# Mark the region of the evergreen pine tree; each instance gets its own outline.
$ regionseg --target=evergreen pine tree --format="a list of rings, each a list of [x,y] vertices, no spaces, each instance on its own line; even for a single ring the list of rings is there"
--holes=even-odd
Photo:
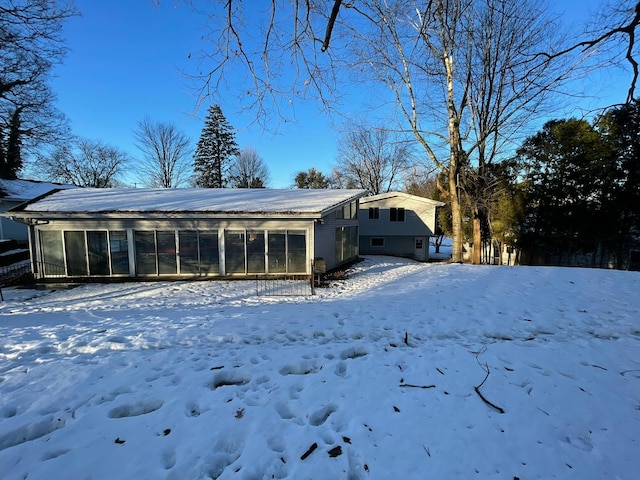
[[[20,115],[19,110],[16,109],[12,115],[9,124],[5,126],[9,133],[6,136],[0,127],[0,178],[7,179],[17,179],[17,174],[22,168],[21,148]]]
[[[4,126],[0,125],[0,178],[5,178],[5,173],[7,169],[6,164],[6,159],[5,144],[3,127]]]
[[[235,134],[223,114],[219,105],[212,105],[209,110],[194,156],[194,169],[196,177],[196,186],[210,188],[222,188],[228,183],[228,171],[232,158],[240,153],[235,138]]]
[[[9,133],[7,141],[6,157],[5,161],[6,161],[7,170],[4,174],[4,178],[11,179],[16,179],[18,173],[22,168],[22,161],[21,150],[22,144],[20,126],[21,128],[20,113],[16,108],[12,116],[9,128]]]

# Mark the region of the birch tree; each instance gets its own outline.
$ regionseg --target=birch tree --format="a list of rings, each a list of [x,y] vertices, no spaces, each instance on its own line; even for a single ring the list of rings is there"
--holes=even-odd
[[[407,0],[364,0],[357,2],[273,2],[264,16],[245,1],[224,2],[226,9],[217,11],[224,19],[224,28],[212,30],[214,45],[208,58],[210,69],[203,78],[205,94],[214,92],[236,67],[244,67],[251,86],[243,85],[243,95],[259,117],[288,106],[296,100],[314,97],[327,109],[339,108],[338,100],[352,84],[360,91],[366,86],[372,88],[376,95],[369,95],[370,105],[393,115],[401,131],[412,134],[425,156],[445,174],[452,218],[453,262],[462,262],[462,202],[466,195],[474,196],[474,177],[466,175],[468,166],[493,160],[530,114],[539,113],[544,98],[556,88],[566,72],[561,56],[554,56],[564,45],[556,35],[558,29],[548,19],[543,0],[433,0],[426,2]],[[216,26],[222,19],[209,12]]]

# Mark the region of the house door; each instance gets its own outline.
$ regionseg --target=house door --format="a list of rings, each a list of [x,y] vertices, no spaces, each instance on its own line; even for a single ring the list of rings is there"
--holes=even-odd
[[[423,261],[428,258],[427,253],[427,242],[425,237],[415,237],[414,242],[415,240],[415,244],[414,255],[416,260]]]

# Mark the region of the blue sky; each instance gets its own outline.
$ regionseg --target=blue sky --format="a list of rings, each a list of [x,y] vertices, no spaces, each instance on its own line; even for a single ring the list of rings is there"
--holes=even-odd
[[[58,108],[69,117],[74,134],[91,139],[99,139],[128,152],[134,159],[138,154],[132,135],[138,121],[147,116],[155,121],[172,122],[196,143],[200,136],[208,104],[196,110],[196,93],[191,81],[182,72],[194,72],[198,66],[197,51],[211,46],[201,40],[203,18],[184,5],[173,7],[173,0],[165,1],[158,9],[149,0],[75,0],[82,16],[69,21],[65,27],[65,36],[70,50],[63,65],[57,68],[53,88],[58,97]],[[320,115],[315,105],[299,106],[298,124],[284,130],[278,136],[249,125],[251,119],[236,112],[231,98],[221,105],[226,118],[237,131],[236,139],[240,147],[254,147],[269,166],[272,187],[287,188],[292,184],[295,172],[313,167],[329,170],[335,156],[335,133],[328,125],[328,120]]]
[[[133,132],[138,121],[147,116],[153,120],[173,123],[190,137],[195,145],[200,135],[208,103],[196,110],[197,97],[193,85],[183,72],[196,72],[198,65],[198,51],[212,46],[201,39],[204,18],[183,4],[172,0],[163,1],[157,8],[151,0],[75,0],[82,16],[69,20],[65,27],[65,36],[70,50],[62,66],[56,68],[52,86],[58,97],[58,108],[68,116],[74,134],[116,146],[136,158],[138,154],[133,142]],[[270,188],[286,188],[292,185],[294,173],[314,166],[328,174],[336,159],[336,142],[338,134],[316,104],[297,105],[297,123],[281,128],[279,134],[264,132],[257,125],[249,126],[250,118],[236,111],[232,97],[222,99],[221,107],[230,124],[237,130],[236,137],[239,147],[254,147],[269,166],[271,174]],[[599,107],[611,97],[610,103],[624,100],[628,84],[616,73],[611,78],[605,73],[591,79],[585,88],[596,98],[579,102]],[[600,3],[596,0],[568,0],[561,7],[574,24],[579,24],[586,13]],[[555,117],[572,112],[559,112]]]

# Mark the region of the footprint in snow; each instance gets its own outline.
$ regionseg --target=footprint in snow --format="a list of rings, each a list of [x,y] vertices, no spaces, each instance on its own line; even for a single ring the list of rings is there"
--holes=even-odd
[[[132,388],[124,386],[123,387],[119,387],[113,390],[109,393],[100,397],[96,402],[97,406],[115,400],[119,395],[125,394],[132,393]]]
[[[176,453],[175,449],[171,447],[164,450],[161,456],[161,461],[162,465],[165,470],[170,470],[175,466],[176,462]]]
[[[26,424],[6,433],[0,435],[0,451],[26,442],[35,440],[53,432],[65,426],[65,420],[53,416],[49,416],[43,420]]]
[[[199,417],[202,412],[202,410],[200,406],[195,402],[188,402],[185,406],[185,414],[189,417]]]
[[[135,403],[125,404],[114,408],[109,411],[108,416],[110,418],[123,418],[144,415],[155,411],[161,408],[164,402],[158,399],[153,399],[149,400],[143,400]]]
[[[216,374],[213,379],[209,386],[213,390],[214,390],[220,387],[229,386],[238,386],[245,385],[250,382],[252,378],[251,375],[246,372],[239,370],[232,371],[221,371]]]
[[[284,376],[291,375],[305,375],[315,373],[320,370],[321,366],[318,366],[316,362],[311,360],[307,360],[296,364],[288,364],[284,366],[280,369],[279,373]]]
[[[231,439],[221,439],[212,448],[212,454],[206,462],[206,469],[208,478],[215,479],[220,478],[227,469],[227,468],[231,466],[240,458],[241,452],[239,441]],[[239,472],[242,467],[241,465],[232,466],[233,470],[233,474]]]
[[[9,418],[13,417],[18,414],[16,413],[18,412],[17,407],[16,407],[12,405],[6,405],[1,408],[0,409],[0,417],[5,418]]]
[[[363,346],[354,346],[347,349],[342,352],[340,356],[342,360],[353,359],[359,358],[367,355],[369,352],[367,348]]]
[[[343,360],[336,365],[335,371],[335,375],[342,377],[345,377],[347,372],[347,365]]]
[[[280,401],[274,405],[274,407],[279,416],[284,420],[288,420],[293,419],[295,415],[286,402]]]
[[[309,423],[314,426],[319,426],[325,423],[331,414],[337,411],[338,407],[337,405],[331,403],[312,413],[309,417]]]

